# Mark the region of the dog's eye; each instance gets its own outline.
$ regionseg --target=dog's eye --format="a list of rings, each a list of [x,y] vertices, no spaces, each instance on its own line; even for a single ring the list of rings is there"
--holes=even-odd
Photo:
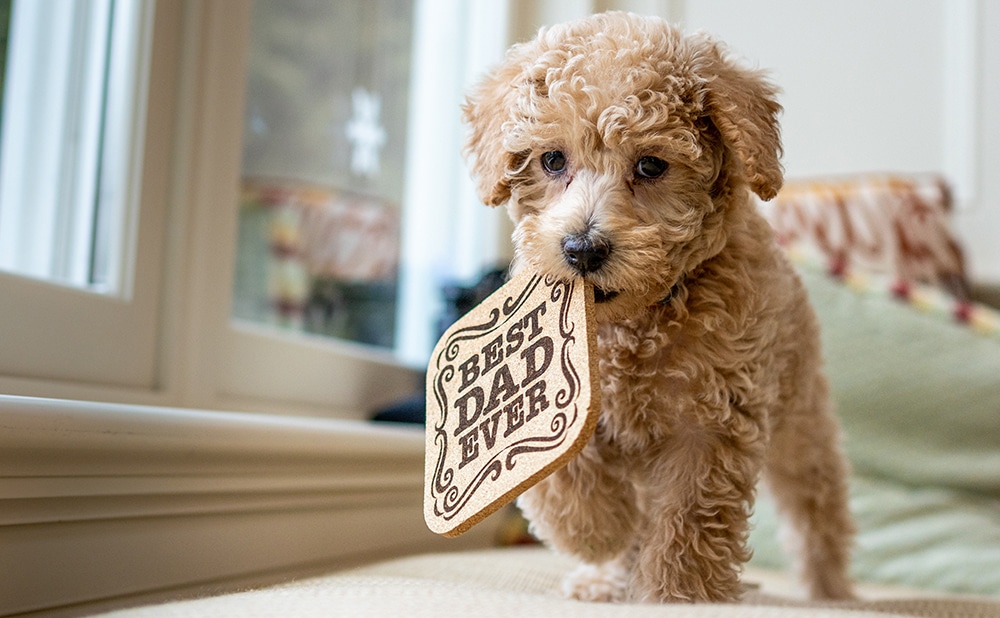
[[[667,162],[659,158],[651,156],[646,156],[639,159],[635,167],[635,173],[638,177],[648,179],[655,179],[663,175],[666,171],[668,166]]]
[[[565,170],[567,162],[565,155],[560,151],[551,151],[544,153],[541,157],[541,163],[546,172],[555,175],[559,174]]]

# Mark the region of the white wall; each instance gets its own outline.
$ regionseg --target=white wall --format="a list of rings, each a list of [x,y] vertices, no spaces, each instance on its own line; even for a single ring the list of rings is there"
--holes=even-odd
[[[697,0],[688,3],[682,18],[688,29],[702,28],[716,34],[750,62],[771,71],[773,80],[782,87],[785,110],[782,121],[788,177],[884,169],[924,172],[942,168],[942,127],[943,101],[940,95],[943,73],[940,1],[932,0],[805,2],[793,0],[771,0],[751,3],[728,0]]]
[[[783,88],[785,161],[788,178],[873,171],[938,172],[947,175],[959,201],[955,227],[967,249],[972,278],[1000,284],[1000,177],[994,170],[1000,169],[1000,36],[1000,3],[977,0],[840,0],[832,2],[785,0],[691,0],[675,3],[672,17],[690,30],[703,29],[717,35],[752,63],[772,71],[773,80]]]
[[[975,153],[978,191],[973,206],[959,217],[960,231],[972,246],[974,274],[993,283],[1000,282],[1000,35],[1000,3],[982,0],[978,37],[981,44],[980,53],[981,63],[978,68],[977,82],[978,120],[975,127],[978,138]]]

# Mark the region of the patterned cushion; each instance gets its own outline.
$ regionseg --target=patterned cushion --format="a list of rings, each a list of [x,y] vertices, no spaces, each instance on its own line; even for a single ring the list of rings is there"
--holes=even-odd
[[[969,288],[961,246],[950,230],[949,219],[952,208],[951,195],[944,180],[936,176],[868,175],[838,179],[790,181],[773,201],[761,204],[761,209],[776,231],[779,241],[787,247],[818,254],[825,261],[830,272],[840,276],[857,271],[886,274],[903,283],[926,283],[940,286],[961,300],[969,299]]]

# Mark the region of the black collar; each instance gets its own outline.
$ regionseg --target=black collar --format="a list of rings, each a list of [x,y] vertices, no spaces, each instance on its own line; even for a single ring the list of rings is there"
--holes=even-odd
[[[659,306],[669,305],[673,298],[678,294],[680,286],[685,282],[687,276],[682,276],[672,287],[668,292],[661,300],[656,303]]]

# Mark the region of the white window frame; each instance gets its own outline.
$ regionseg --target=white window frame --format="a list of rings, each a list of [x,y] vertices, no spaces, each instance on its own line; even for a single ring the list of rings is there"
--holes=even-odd
[[[478,206],[461,153],[463,135],[456,122],[460,103],[471,81],[500,58],[508,45],[508,2],[468,3],[458,0],[419,0],[415,7],[414,71],[411,83],[411,113],[407,178],[402,221],[401,297],[398,322],[409,324],[394,352],[316,336],[276,331],[271,327],[229,318],[239,186],[235,183],[219,183],[218,178],[239,178],[240,150],[230,146],[241,142],[250,5],[230,6],[214,34],[201,36],[212,46],[194,60],[202,74],[239,76],[223,84],[202,77],[209,85],[186,119],[194,140],[182,201],[191,204],[188,229],[194,230],[194,252],[173,251],[171,260],[188,261],[187,270],[198,264],[216,264],[210,272],[196,268],[182,286],[192,289],[186,331],[201,350],[186,367],[187,399],[205,407],[272,412],[276,410],[349,419],[365,419],[375,407],[422,391],[422,371],[433,342],[430,326],[441,308],[439,285],[449,279],[475,277],[486,266],[509,258],[510,229],[505,211]],[[440,226],[440,221],[462,220],[462,228]],[[427,247],[448,248],[435,255]],[[441,106],[442,98],[453,101],[453,106]],[[441,271],[441,264],[453,265],[449,272]],[[454,238],[466,238],[465,244],[452,242]],[[440,70],[450,64],[455,71]]]
[[[170,43],[161,37],[151,45],[140,46],[135,57],[111,61],[116,78],[125,78],[128,99],[138,101],[137,114],[124,114],[128,133],[104,135],[126,152],[124,169],[109,169],[104,178],[108,190],[122,194],[126,208],[113,253],[128,254],[132,247],[144,247],[134,260],[118,260],[132,267],[114,276],[117,295],[105,295],[65,287],[37,279],[0,272],[0,374],[0,392],[31,394],[49,392],[56,394],[73,384],[125,391],[148,390],[156,387],[162,233],[166,208],[166,187],[173,120],[173,100],[166,90],[171,84],[149,81],[149,74],[164,71],[172,61]],[[53,174],[73,177],[60,194],[38,202],[47,219],[60,209],[73,209],[72,201],[81,195],[94,195],[93,187],[80,186],[93,180],[94,157],[56,156],[53,146],[73,124],[86,125],[94,118],[96,93],[85,87],[83,100],[49,101],[67,124],[45,139],[39,151],[25,151],[32,136],[16,136],[17,125],[30,119],[32,99],[6,107],[5,118],[15,129],[10,139],[4,138],[6,216],[10,216],[9,200],[26,200],[33,205],[32,196],[54,188]],[[36,239],[40,245],[67,245],[69,252],[79,254],[84,243],[70,240],[91,233],[86,225],[68,225],[64,234]],[[23,17],[31,21],[58,19],[39,5],[15,3],[14,22]],[[19,60],[20,52],[34,49],[30,40],[12,52],[12,85],[32,85]],[[67,269],[68,259],[35,271],[35,276],[52,276],[81,282],[84,277]],[[135,3],[138,26],[148,32],[154,22],[152,1]],[[54,228],[42,221],[13,224],[9,229],[30,239],[33,230]],[[73,74],[73,63],[64,64],[63,71],[52,71],[55,76]],[[59,88],[39,92],[44,99],[58,98]],[[99,11],[85,11],[92,3],[78,6],[83,17],[99,15]],[[84,132],[84,141],[100,139],[94,131]],[[157,8],[157,19],[169,12],[167,4]],[[19,182],[18,162],[23,162],[23,182]],[[94,51],[94,46],[83,45],[82,52]],[[74,114],[74,103],[79,103],[80,114]],[[71,31],[74,25],[63,23],[63,29]],[[56,385],[50,392],[43,383]],[[83,82],[95,82],[84,75]],[[142,217],[133,216],[141,208]]]
[[[231,320],[230,308],[240,169],[242,118],[250,11],[250,2],[187,2],[183,0],[136,0],[149,43],[132,62],[149,70],[137,74],[135,89],[140,111],[131,126],[139,128],[130,144],[129,168],[115,177],[133,179],[121,187],[135,216],[127,216],[118,253],[135,253],[123,262],[134,266],[121,274],[118,294],[98,294],[45,281],[53,270],[38,270],[32,278],[0,271],[0,393],[211,409],[244,410],[353,419],[364,419],[375,406],[415,393],[420,388],[419,371],[383,350]],[[39,227],[37,221],[9,227],[15,235]],[[23,152],[9,160],[34,162],[40,154]],[[36,177],[13,188],[49,185]],[[81,178],[95,162],[73,167]],[[50,140],[49,152],[55,151],[59,135]],[[26,189],[16,198],[31,199]],[[11,166],[10,178],[20,171]]]
[[[168,313],[178,316],[177,331],[188,352],[187,362],[178,367],[184,405],[212,408],[302,414],[357,420],[367,418],[375,407],[421,391],[420,371],[402,362],[390,352],[303,333],[293,333],[230,318],[238,209],[246,70],[250,27],[250,3],[209,3],[198,26],[186,28],[188,34],[200,28],[201,53],[188,55],[181,72],[194,78],[190,93],[182,105],[181,122],[190,141],[184,148],[190,155],[183,169],[184,180],[175,183],[178,220],[187,220],[169,252],[171,262],[181,270],[175,285],[188,291],[188,298],[175,297],[181,304]],[[217,74],[231,77],[226,80],[213,79]]]

